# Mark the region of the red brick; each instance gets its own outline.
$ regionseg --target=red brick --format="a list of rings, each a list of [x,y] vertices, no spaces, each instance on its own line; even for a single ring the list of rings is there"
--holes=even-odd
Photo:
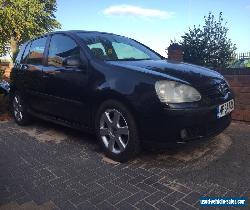
[[[229,85],[232,87],[242,87],[243,85],[243,83],[238,80],[237,76],[234,76],[234,79],[230,81],[228,81]]]
[[[226,75],[225,78],[229,83],[232,82],[234,82],[235,77],[233,76],[235,75]]]
[[[235,80],[229,81],[229,85],[232,87],[241,87],[242,86],[241,82],[240,84],[236,78]]]
[[[238,75],[238,81],[243,84],[246,84],[250,86],[250,75]]]
[[[232,119],[237,120],[243,120],[243,112],[240,110],[234,110],[232,114]]]
[[[239,93],[237,94],[236,95],[236,103],[250,105],[250,93]]]
[[[250,110],[244,110],[243,113],[243,120],[246,121],[250,121]]]
[[[242,104],[236,103],[235,105],[235,109],[240,110],[250,110],[250,105]]]
[[[242,93],[241,92],[242,87],[234,87],[236,86],[232,87],[231,88],[235,95],[236,94],[237,96],[238,93]]]
[[[248,86],[244,86],[239,88],[241,93],[250,93],[250,85]]]
[[[250,75],[226,75],[225,77],[229,83],[231,87],[231,88],[235,94],[235,110],[232,114],[233,119],[238,120],[250,121]]]

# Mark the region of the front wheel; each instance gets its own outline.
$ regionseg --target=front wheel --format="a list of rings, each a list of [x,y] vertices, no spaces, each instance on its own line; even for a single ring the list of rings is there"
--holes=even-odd
[[[96,131],[97,137],[105,154],[114,160],[118,161],[123,162],[127,161],[135,156],[139,151],[140,145],[138,136],[137,127],[133,116],[129,110],[124,105],[117,101],[110,100],[103,103],[100,107],[97,113],[96,120]]]
[[[18,125],[22,125],[22,126],[30,124],[31,120],[29,113],[27,113],[26,105],[23,99],[19,93],[17,92],[13,94],[12,101],[12,110],[13,116],[15,120]]]

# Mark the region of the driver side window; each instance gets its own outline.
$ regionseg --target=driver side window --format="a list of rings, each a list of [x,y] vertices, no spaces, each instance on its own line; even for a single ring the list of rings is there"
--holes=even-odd
[[[79,47],[74,40],[67,36],[62,34],[56,34],[52,36],[50,43],[48,57],[48,64],[49,66],[62,67],[64,59],[71,56],[79,56],[80,58],[80,49]]]

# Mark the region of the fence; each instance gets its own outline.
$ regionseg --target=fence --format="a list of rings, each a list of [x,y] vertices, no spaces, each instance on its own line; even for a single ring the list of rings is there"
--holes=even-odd
[[[250,58],[250,52],[246,52],[244,53],[239,53],[235,54],[235,58],[238,59]]]

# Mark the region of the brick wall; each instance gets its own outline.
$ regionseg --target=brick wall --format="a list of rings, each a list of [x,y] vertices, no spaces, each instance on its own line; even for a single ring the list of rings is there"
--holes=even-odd
[[[13,67],[12,63],[8,62],[0,62],[0,69],[4,71],[4,79],[8,81],[9,79],[10,74],[11,70],[12,66]]]
[[[220,72],[222,73],[229,83],[232,89],[235,94],[235,110],[232,115],[233,119],[237,120],[246,121],[250,122],[250,68],[246,69],[235,69],[231,71],[232,70],[221,70]]]

